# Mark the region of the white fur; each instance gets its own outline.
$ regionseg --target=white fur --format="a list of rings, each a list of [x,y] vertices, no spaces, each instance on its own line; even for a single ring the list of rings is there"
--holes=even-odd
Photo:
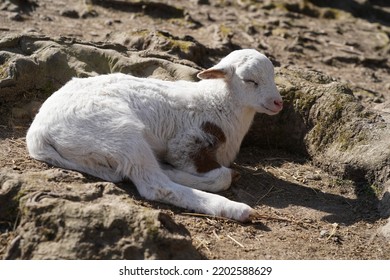
[[[212,68],[199,73],[199,77],[204,79],[198,82],[179,81],[173,82],[147,78],[139,78],[119,73],[80,79],[74,78],[45,101],[34,120],[27,134],[27,144],[30,155],[34,158],[65,168],[81,171],[109,181],[117,182],[127,178],[133,181],[141,195],[147,199],[160,201],[207,214],[223,216],[241,221],[247,221],[254,212],[251,207],[205,191],[217,192],[228,188],[232,181],[232,170],[228,168],[238,153],[242,140],[249,128],[256,112],[275,114],[282,109],[282,99],[276,88],[272,63],[265,56],[254,50],[247,49],[233,52]],[[198,151],[196,146],[216,148],[215,160],[222,166],[203,173],[197,172],[193,157]],[[206,133],[201,128],[206,121],[220,127],[227,140],[214,147],[217,141],[215,136]]]

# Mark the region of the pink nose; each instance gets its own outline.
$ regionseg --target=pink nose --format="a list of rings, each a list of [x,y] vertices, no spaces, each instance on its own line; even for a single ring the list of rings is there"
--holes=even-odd
[[[283,101],[281,100],[275,100],[274,102],[275,106],[279,109],[282,109],[283,107]]]

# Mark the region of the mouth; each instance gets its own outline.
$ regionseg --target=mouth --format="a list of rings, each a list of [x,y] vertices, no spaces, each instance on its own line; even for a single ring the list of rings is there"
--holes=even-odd
[[[278,110],[273,110],[262,104],[260,105],[262,109],[265,109],[265,112],[264,113],[271,115],[273,115],[278,113],[282,110],[276,109]]]

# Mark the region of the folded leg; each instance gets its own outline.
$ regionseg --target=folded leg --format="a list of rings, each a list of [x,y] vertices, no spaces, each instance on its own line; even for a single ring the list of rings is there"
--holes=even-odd
[[[162,159],[170,165],[163,166],[164,172],[172,181],[197,189],[215,192],[226,190],[237,177],[237,172],[224,166],[219,163],[216,156],[218,148],[226,141],[225,137],[221,129],[214,124],[207,122],[198,127],[189,128],[177,134],[175,138],[171,139],[168,144],[168,150],[164,159]]]
[[[163,171],[170,179],[176,183],[184,185],[195,189],[208,191],[213,192],[217,192],[225,190],[229,188],[232,182],[234,182],[239,177],[238,172],[228,168],[221,166],[220,168],[214,169],[208,172],[202,173],[192,173],[177,169],[166,165],[162,165]]]

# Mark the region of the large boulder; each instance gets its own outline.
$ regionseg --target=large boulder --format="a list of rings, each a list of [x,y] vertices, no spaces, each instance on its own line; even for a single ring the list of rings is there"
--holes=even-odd
[[[25,172],[21,174],[11,170],[2,169],[0,173],[0,220],[17,222],[16,236],[7,249],[5,259],[199,259],[200,256],[193,246],[188,231],[174,222],[170,216],[159,211],[144,207],[136,204],[126,191],[111,183],[103,182],[85,182],[85,178],[76,172],[54,169],[38,172]]]
[[[345,85],[321,73],[313,71],[303,71],[298,69],[278,68],[276,75],[276,82],[285,101],[285,108],[280,114],[271,117],[263,114],[256,116],[255,122],[245,140],[245,145],[261,145],[266,147],[281,148],[291,152],[305,154],[313,160],[316,164],[341,177],[352,180],[359,184],[370,184],[383,185],[390,177],[390,143],[389,139],[390,131],[390,123],[380,115],[363,107],[359,101],[354,96],[352,90]]]
[[[147,53],[142,57],[136,52],[129,52],[125,46],[117,44],[79,42],[73,39],[63,37],[54,39],[39,35],[10,35],[0,39],[0,98],[6,102],[20,99],[19,94],[32,93],[39,93],[39,97],[47,97],[73,77],[84,77],[115,72],[121,72],[143,77],[151,76],[162,79],[170,80],[185,79],[189,80],[194,79],[197,70],[187,66],[173,63],[167,60],[154,57],[147,57]]]

